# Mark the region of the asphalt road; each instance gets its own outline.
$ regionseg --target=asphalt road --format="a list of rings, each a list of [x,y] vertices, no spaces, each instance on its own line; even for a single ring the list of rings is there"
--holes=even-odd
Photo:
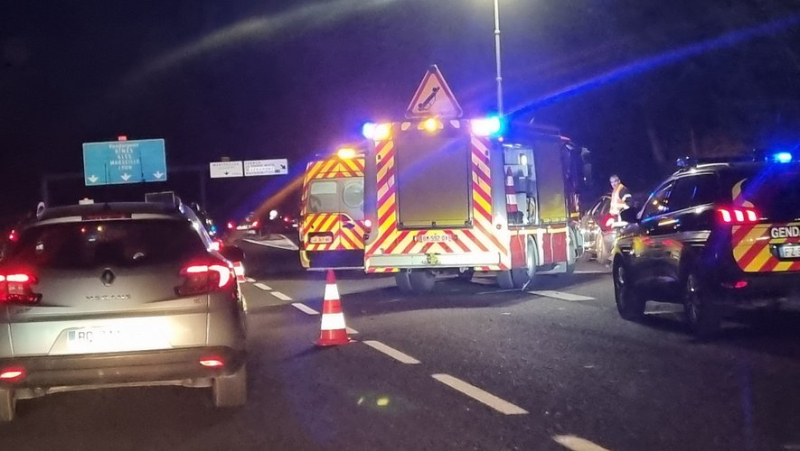
[[[744,316],[728,323],[720,339],[707,343],[694,340],[683,325],[679,306],[652,305],[643,325],[624,321],[616,314],[610,277],[605,268],[593,263],[582,264],[573,278],[549,277],[537,281],[531,292],[501,291],[489,277],[469,283],[444,279],[430,296],[416,297],[401,296],[391,278],[368,277],[357,273],[340,273],[338,285],[354,344],[321,350],[311,343],[318,337],[324,274],[300,272],[295,251],[245,243],[249,281],[243,288],[249,305],[249,357],[250,397],[247,407],[232,411],[212,411],[208,391],[166,387],[67,393],[19,402],[19,419],[0,428],[0,450],[89,449],[268,450],[800,450],[800,327],[800,314],[791,311],[771,316]]]

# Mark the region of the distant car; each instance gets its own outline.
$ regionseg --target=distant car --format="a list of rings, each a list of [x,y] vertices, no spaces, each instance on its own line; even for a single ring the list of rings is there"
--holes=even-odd
[[[589,258],[595,258],[599,263],[604,263],[609,260],[616,236],[615,222],[617,222],[615,217],[609,213],[611,200],[610,196],[601,196],[583,216],[580,222],[580,227],[583,235],[584,247],[584,254]]]
[[[262,237],[267,237],[274,234],[292,233],[296,233],[298,225],[297,219],[288,214],[282,215],[276,210],[272,210],[263,217],[258,216],[255,212],[251,212],[245,217],[243,221],[237,222],[233,220],[228,221],[227,226],[229,236],[238,234],[255,235]]]
[[[677,171],[658,186],[638,213],[633,209],[623,212],[622,218],[632,224],[618,236],[613,263],[613,278],[617,308],[623,318],[638,321],[643,315],[647,301],[683,303],[687,321],[692,331],[700,337],[711,336],[718,330],[725,315],[743,307],[777,307],[795,302],[800,280],[800,165],[787,153],[780,153],[772,159],[756,159],[689,165]]]
[[[210,387],[215,407],[239,406],[245,403],[247,391],[245,346],[246,334],[246,305],[238,287],[232,261],[242,259],[241,250],[230,246],[221,253],[213,250],[212,241],[194,213],[184,206],[161,203],[107,203],[50,208],[19,230],[19,236],[0,264],[0,351],[0,421],[13,420],[17,401],[60,391],[109,387],[171,384],[188,387]]]

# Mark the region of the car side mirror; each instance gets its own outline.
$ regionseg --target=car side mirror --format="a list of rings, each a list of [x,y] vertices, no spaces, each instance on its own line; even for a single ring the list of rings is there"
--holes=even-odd
[[[236,246],[226,246],[220,250],[220,254],[225,258],[233,262],[241,262],[245,260],[245,255],[244,251],[240,248]]]
[[[630,224],[634,223],[638,223],[637,210],[633,208],[627,208],[620,213],[620,218],[621,220]]]

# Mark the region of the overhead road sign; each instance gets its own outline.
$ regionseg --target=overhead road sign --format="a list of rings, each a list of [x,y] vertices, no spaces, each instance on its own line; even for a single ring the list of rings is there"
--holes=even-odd
[[[413,98],[406,111],[406,117],[411,118],[441,117],[442,118],[458,118],[463,115],[463,111],[440,71],[435,64],[428,69]]]
[[[165,155],[165,141],[160,139],[83,143],[84,177],[85,185],[90,186],[113,184],[124,184],[146,182],[162,182],[167,180],[167,171]]]
[[[209,164],[210,174],[210,178],[226,178],[243,177],[244,174],[243,169],[242,160],[237,161],[232,161],[212,162]]]
[[[265,160],[248,160],[244,161],[244,176],[255,176],[278,175],[284,175],[288,174],[288,163],[287,159],[269,159]]]

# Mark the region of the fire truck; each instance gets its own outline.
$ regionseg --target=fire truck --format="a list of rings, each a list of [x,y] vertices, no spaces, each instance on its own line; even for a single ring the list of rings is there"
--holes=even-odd
[[[435,66],[420,86],[404,121],[366,124],[363,134],[372,142],[365,154],[365,216],[373,227],[365,233],[364,268],[367,273],[394,273],[398,287],[404,292],[424,293],[433,289],[437,274],[451,272],[470,279],[475,272],[494,272],[500,287],[529,289],[540,274],[571,274],[582,251],[582,237],[578,230],[579,196],[583,185],[589,178],[588,150],[577,146],[557,130],[520,123],[505,124],[497,117],[466,119],[459,118],[460,109]],[[430,108],[431,100],[441,95],[440,109]]]
[[[364,218],[364,155],[354,148],[346,147],[341,149],[334,155],[309,162],[306,169],[302,191],[301,218],[299,229],[300,255],[301,263],[305,268],[313,270],[332,269],[362,269],[364,261],[364,237],[369,230],[371,223]]]

